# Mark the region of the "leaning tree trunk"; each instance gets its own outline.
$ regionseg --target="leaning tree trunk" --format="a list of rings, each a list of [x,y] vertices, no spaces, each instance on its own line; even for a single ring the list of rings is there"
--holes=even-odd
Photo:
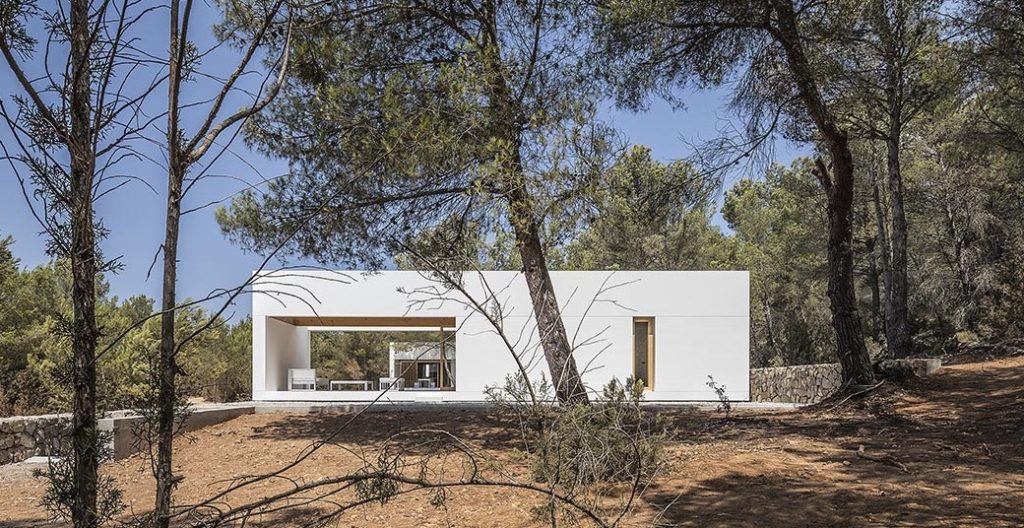
[[[853,232],[854,164],[847,134],[843,131],[821,95],[814,72],[804,50],[792,0],[769,0],[777,16],[777,27],[770,32],[784,49],[789,69],[798,90],[799,96],[828,148],[832,163],[831,178],[823,163],[819,163],[818,172],[828,196],[827,202],[829,226],[828,249],[828,293],[832,315],[832,324],[837,336],[837,355],[841,363],[843,383],[847,386],[873,383],[875,378],[864,340],[862,324],[856,301],[853,266]]]
[[[586,404],[588,400],[587,392],[574,359],[548,269],[540,238],[538,223],[535,218],[531,200],[521,170],[517,168],[508,197],[511,222],[522,262],[524,275],[531,298],[541,344],[555,388],[558,401],[564,403]]]
[[[70,118],[71,130],[68,144],[71,162],[71,248],[73,323],[72,351],[73,359],[72,387],[74,392],[71,431],[73,466],[73,497],[71,503],[72,523],[77,528],[92,528],[98,524],[97,511],[98,447],[96,409],[96,347],[99,332],[95,314],[97,263],[93,212],[95,161],[93,142],[90,53],[91,41],[89,18],[90,3],[86,0],[74,0],[70,6],[70,45],[71,71]]]
[[[490,119],[495,138],[504,148],[499,150],[497,157],[506,164],[505,193],[510,219],[522,263],[524,276],[528,287],[541,344],[559,403],[588,404],[589,398],[576,364],[563,322],[541,242],[539,222],[527,182],[522,162],[520,130],[523,122],[521,109],[508,86],[500,52],[500,43],[491,36],[497,35],[496,22],[497,13],[494,4],[487,4],[482,11],[482,20],[490,29],[485,32],[483,62],[487,75],[490,100]]]
[[[888,303],[886,328],[888,347],[894,358],[906,358],[912,353],[909,320],[908,295],[908,251],[907,247],[908,229],[904,206],[904,194],[900,162],[900,131],[898,123],[893,125],[889,138],[886,142],[887,148],[887,163],[892,214],[891,245],[891,288],[888,292],[887,299]]]

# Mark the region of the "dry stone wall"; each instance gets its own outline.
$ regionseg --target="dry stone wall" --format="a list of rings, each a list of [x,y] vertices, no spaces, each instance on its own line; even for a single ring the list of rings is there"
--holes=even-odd
[[[754,402],[797,403],[803,404],[819,402],[840,388],[841,382],[841,366],[837,363],[750,369],[750,400]],[[920,359],[887,360],[880,363],[877,367],[889,372],[902,371],[917,377],[928,377],[941,367],[941,360],[933,358]]]
[[[756,402],[795,403],[811,403],[820,401],[838,389],[841,384],[841,372],[839,364],[817,364],[783,367],[750,369],[750,400]]]
[[[70,414],[52,414],[35,416],[21,416],[0,418],[0,464],[19,462],[33,456],[49,455],[55,453],[60,437],[68,434],[70,423]]]

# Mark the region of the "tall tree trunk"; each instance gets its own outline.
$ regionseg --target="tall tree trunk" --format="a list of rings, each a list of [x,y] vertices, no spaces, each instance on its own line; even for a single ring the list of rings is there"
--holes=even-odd
[[[847,134],[839,127],[835,117],[828,108],[821,94],[813,71],[804,51],[792,0],[771,0],[777,19],[778,27],[770,29],[772,36],[782,45],[801,100],[815,124],[829,152],[832,164],[831,178],[827,169],[820,162],[818,172],[827,193],[829,229],[828,246],[828,293],[832,315],[832,324],[837,336],[837,355],[841,363],[844,386],[874,384],[875,378],[865,343],[861,319],[857,307],[853,268],[852,227],[854,188],[854,165]]]
[[[70,32],[71,82],[70,113],[71,131],[68,143],[71,161],[71,247],[73,322],[72,352],[74,365],[72,380],[74,395],[72,413],[73,498],[71,510],[73,524],[77,528],[92,528],[98,524],[97,513],[98,444],[96,409],[96,346],[99,332],[95,315],[97,263],[93,210],[95,163],[94,132],[92,124],[91,61],[91,42],[88,0],[72,0],[70,8]]]
[[[873,337],[879,342],[884,335],[884,318],[882,312],[881,291],[880,278],[881,272],[872,251],[872,253],[868,271],[869,275],[869,282],[871,293],[871,300],[873,331]]]
[[[950,240],[953,252],[952,261],[959,288],[961,309],[961,315],[956,323],[962,328],[974,330],[977,322],[977,311],[974,299],[975,282],[967,256],[967,238],[958,225],[955,213],[951,205],[947,202],[944,206],[946,233]]]
[[[897,116],[893,116],[894,122],[890,131],[890,137],[886,140],[887,154],[887,163],[892,219],[891,239],[892,243],[891,264],[891,288],[888,292],[887,300],[889,305],[886,329],[888,346],[891,354],[896,358],[905,358],[911,354],[911,340],[909,322],[908,295],[908,264],[907,249],[908,229],[904,206],[904,195],[900,159],[900,139],[902,132]]]
[[[163,276],[161,306],[161,331],[157,369],[156,433],[157,457],[155,468],[156,490],[154,509],[154,520],[159,528],[169,527],[173,492],[176,482],[173,472],[173,443],[177,414],[176,377],[180,371],[176,361],[176,285],[177,255],[181,210],[182,187],[186,164],[183,157],[179,126],[179,98],[182,70],[181,44],[179,30],[179,1],[172,1],[170,5],[170,36],[168,60],[168,119],[167,136],[168,158],[168,190],[165,221],[165,238],[163,244]]]
[[[857,307],[854,281],[852,239],[853,187],[854,165],[845,134],[841,134],[828,141],[833,165],[833,180],[828,192],[829,239],[828,244],[828,294],[831,305],[833,327],[837,335],[838,355],[842,367],[844,384],[852,385],[867,385],[875,382],[875,377],[864,340],[861,320]]]
[[[172,494],[177,482],[173,473],[173,442],[177,418],[177,403],[176,378],[180,371],[176,359],[176,342],[175,338],[176,320],[176,274],[177,252],[181,207],[181,180],[179,176],[180,169],[172,168],[169,175],[163,267],[163,280],[161,310],[161,333],[157,371],[157,382],[158,386],[156,406],[157,434],[156,492],[154,514],[157,526],[164,528],[169,526]],[[175,156],[171,156],[171,167],[177,166]]]
[[[881,342],[884,337],[884,317],[882,311],[882,297],[880,281],[881,273],[876,254],[876,248],[879,247],[877,234],[876,237],[868,241],[865,249],[865,253],[868,257],[868,266],[867,275],[871,296],[872,334],[876,341]]]
[[[885,295],[884,302],[884,323],[878,326],[886,337],[886,343],[888,348],[889,338],[888,328],[892,317],[891,312],[892,305],[890,299],[892,288],[891,246],[887,226],[886,215],[882,204],[880,186],[873,167],[869,173],[871,177],[873,201],[876,222],[877,240],[876,244],[879,248],[879,255],[880,269],[883,279]]]
[[[904,206],[904,193],[901,169],[901,146],[903,129],[907,118],[905,112],[907,105],[905,84],[909,82],[907,72],[909,57],[907,47],[907,35],[915,30],[908,26],[908,7],[901,2],[882,4],[882,11],[877,18],[879,37],[885,60],[885,100],[887,115],[887,128],[884,132],[887,158],[888,185],[891,213],[891,225],[889,230],[891,239],[890,254],[891,264],[889,281],[887,285],[887,317],[886,326],[888,351],[894,358],[908,357],[912,351],[909,320],[908,297],[908,229]]]
[[[766,288],[761,288],[761,300],[765,316],[765,322],[768,345],[769,349],[774,357],[780,357],[781,355],[775,331],[769,292]]]

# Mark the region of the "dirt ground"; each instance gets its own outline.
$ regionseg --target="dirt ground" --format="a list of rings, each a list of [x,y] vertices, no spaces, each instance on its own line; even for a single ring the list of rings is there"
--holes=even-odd
[[[741,527],[1024,526],[1024,358],[1011,358],[945,367],[936,376],[904,388],[881,388],[864,400],[839,406],[789,412],[742,411],[726,421],[720,414],[687,410],[669,412],[676,429],[667,453],[667,465],[623,524],[630,526]],[[343,414],[313,415],[264,414],[247,416],[199,431],[176,446],[176,469],[184,478],[175,496],[179,504],[194,502],[224,488],[230,480],[251,473],[271,470],[294,460],[304,447],[351,417]],[[527,481],[528,469],[512,448],[518,445],[514,428],[492,416],[470,411],[441,410],[428,412],[363,414],[337,439],[285,474],[290,480],[267,480],[228,497],[232,505],[287,489],[293,484],[345,473],[360,467],[360,456],[373,456],[378,442],[398,431],[413,428],[445,428],[499,461],[499,468]],[[529,491],[477,487],[454,489],[441,509],[430,505],[434,494],[424,490],[402,495],[385,505],[371,504],[348,511],[331,525],[346,527],[516,527],[535,526],[530,510],[542,501]],[[25,465],[0,466],[0,526],[46,525],[45,512],[38,505],[45,486]],[[116,480],[133,512],[148,511],[152,502],[152,483],[145,460],[136,457],[104,465],[103,472]],[[250,519],[249,525],[306,526],[319,511],[307,506]]]

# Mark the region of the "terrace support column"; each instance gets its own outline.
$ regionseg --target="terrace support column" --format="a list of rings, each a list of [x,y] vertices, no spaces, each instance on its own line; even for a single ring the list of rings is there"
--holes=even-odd
[[[445,387],[445,371],[447,364],[446,358],[445,341],[444,329],[441,327],[439,332],[440,338],[440,346],[439,355],[440,359],[439,364],[439,380],[438,389],[441,390]]]

